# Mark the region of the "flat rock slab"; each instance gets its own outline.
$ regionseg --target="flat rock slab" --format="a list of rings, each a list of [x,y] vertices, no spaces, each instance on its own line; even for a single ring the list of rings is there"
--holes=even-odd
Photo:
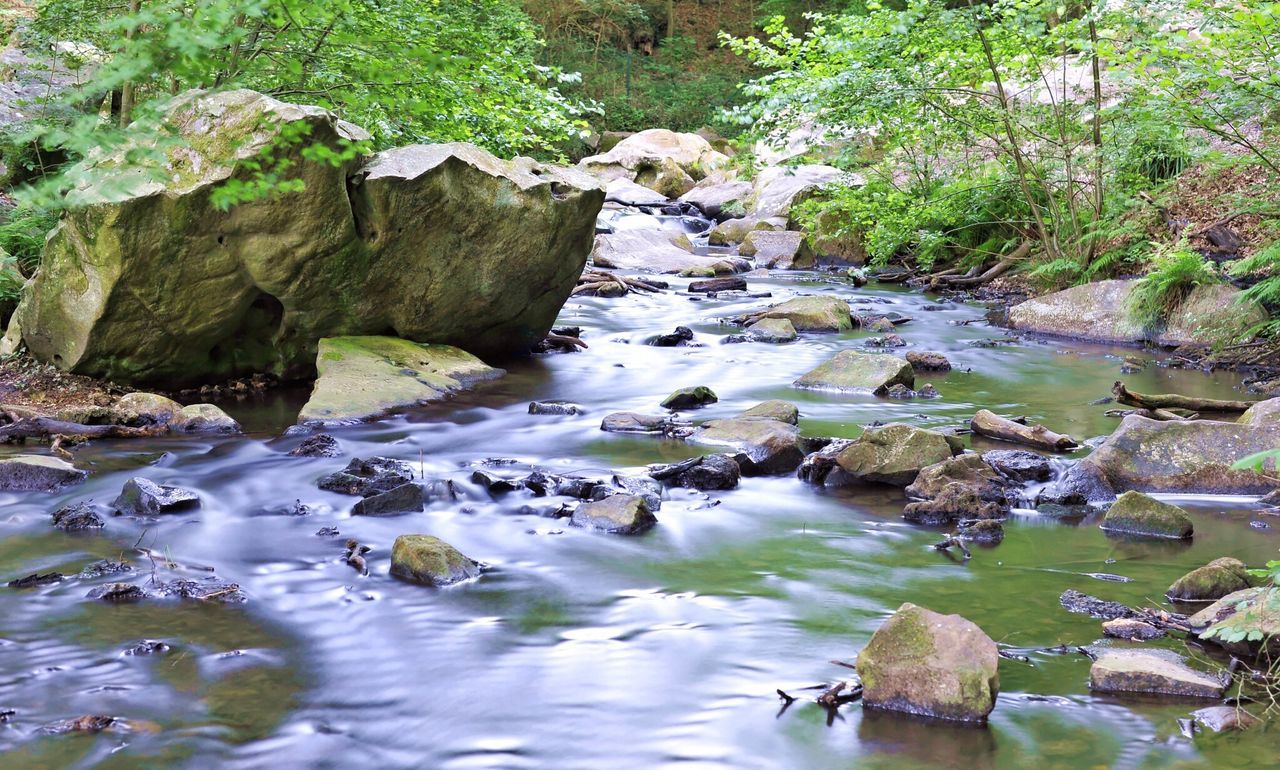
[[[299,414],[298,424],[309,425],[342,424],[375,418],[402,409],[446,398],[454,393],[503,376],[506,371],[489,366],[478,358],[460,349],[441,345],[424,345],[392,337],[329,337],[320,341],[317,362],[318,376],[310,398]]]
[[[740,254],[753,257],[757,266],[772,269],[804,269],[814,266],[814,256],[807,244],[803,233],[792,231],[753,230],[747,234],[739,250]]]
[[[1229,682],[1228,677],[1201,672],[1187,666],[1177,654],[1164,650],[1108,650],[1101,653],[1090,669],[1090,689],[1096,692],[1157,694],[1182,697],[1221,698]]]
[[[746,326],[764,319],[788,319],[797,331],[832,332],[839,332],[851,330],[853,325],[849,303],[834,297],[806,296],[794,298],[783,303],[749,313],[737,319]]]
[[[687,249],[675,244],[672,239],[684,234],[660,230],[627,230],[597,236],[591,256],[594,267],[667,274],[677,274],[687,271],[693,273],[708,271],[712,274],[732,274],[735,270],[732,261],[722,258],[696,255]]]
[[[608,432],[631,433],[665,433],[675,425],[672,419],[669,415],[647,415],[630,412],[617,412],[604,416],[601,425],[601,430]]]
[[[846,350],[838,353],[831,359],[794,381],[793,385],[800,389],[827,390],[842,392],[886,392],[889,387],[899,384],[911,389],[914,385],[914,369],[908,361],[893,355]]]
[[[48,492],[81,482],[88,476],[88,472],[78,469],[70,463],[58,458],[38,455],[16,455],[0,460],[0,491],[35,491]]]

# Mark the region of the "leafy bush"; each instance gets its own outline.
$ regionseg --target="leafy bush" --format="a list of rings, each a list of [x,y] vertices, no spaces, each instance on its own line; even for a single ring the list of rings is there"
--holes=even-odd
[[[1131,319],[1148,329],[1157,328],[1171,313],[1177,309],[1196,286],[1220,283],[1221,280],[1214,266],[1183,243],[1170,247],[1154,244],[1156,252],[1151,262],[1151,271],[1138,282],[1130,295],[1127,310]]]
[[[0,248],[13,262],[14,266],[25,276],[30,276],[38,266],[46,237],[57,223],[57,215],[50,212],[23,207],[10,210],[0,225]]]
[[[1229,273],[1234,277],[1243,277],[1258,274],[1265,276],[1260,281],[1246,289],[1240,296],[1240,301],[1255,302],[1272,311],[1273,316],[1276,308],[1280,308],[1280,240],[1277,240],[1244,259],[1238,261],[1231,265]],[[1269,336],[1280,336],[1280,319],[1273,318],[1253,332]]]

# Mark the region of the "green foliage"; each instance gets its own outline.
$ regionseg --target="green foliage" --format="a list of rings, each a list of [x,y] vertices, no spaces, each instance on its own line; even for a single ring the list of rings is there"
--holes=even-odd
[[[1277,463],[1280,459],[1280,449],[1272,449],[1250,455],[1232,464],[1231,469],[1236,470],[1248,470],[1261,473],[1274,474],[1277,469]]]
[[[1154,243],[1155,254],[1151,261],[1151,271],[1138,282],[1130,295],[1127,311],[1132,319],[1147,329],[1156,328],[1172,312],[1177,309],[1196,286],[1220,283],[1220,278],[1213,265],[1181,243],[1170,248]]]
[[[1266,308],[1274,309],[1280,307],[1280,240],[1276,240],[1249,256],[1232,264],[1229,271],[1232,276],[1239,278],[1260,274],[1264,276],[1261,280],[1248,288],[1240,295],[1240,302],[1255,302]],[[1271,337],[1280,336],[1280,319],[1273,318],[1253,332]]]
[[[40,257],[46,237],[57,223],[57,215],[48,211],[23,206],[9,211],[0,225],[0,249],[12,260],[14,265],[23,275],[30,276],[39,264]]]

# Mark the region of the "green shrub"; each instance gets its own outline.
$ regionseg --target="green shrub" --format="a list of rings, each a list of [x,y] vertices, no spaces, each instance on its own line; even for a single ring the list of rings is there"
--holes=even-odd
[[[57,214],[28,208],[20,207],[9,211],[0,224],[0,247],[21,273],[25,276],[30,276],[38,266],[46,237],[57,223]]]

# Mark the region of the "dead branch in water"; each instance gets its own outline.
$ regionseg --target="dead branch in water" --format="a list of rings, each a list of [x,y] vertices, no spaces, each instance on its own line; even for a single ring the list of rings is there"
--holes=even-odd
[[[1080,445],[1069,435],[1055,433],[1041,425],[1024,425],[1009,419],[1001,417],[988,410],[983,409],[978,411],[971,420],[969,428],[976,434],[1003,441],[1023,444],[1037,448],[1057,452],[1074,450]]]
[[[1118,403],[1150,410],[1165,409],[1184,409],[1196,412],[1243,412],[1253,406],[1255,402],[1247,401],[1210,399],[1185,396],[1178,394],[1142,394],[1128,390],[1122,381],[1115,381],[1112,391]]]
[[[1185,410],[1149,409],[1133,408],[1135,409],[1115,409],[1106,411],[1104,416],[1120,418],[1132,415],[1136,415],[1152,419],[1164,421],[1189,421],[1199,419],[1199,414]]]
[[[0,442],[31,438],[50,438],[61,435],[63,441],[105,438],[133,438],[159,436],[170,432],[167,425],[158,425],[135,427],[116,425],[87,425],[63,421],[48,417],[23,417],[7,425],[0,426]]]

